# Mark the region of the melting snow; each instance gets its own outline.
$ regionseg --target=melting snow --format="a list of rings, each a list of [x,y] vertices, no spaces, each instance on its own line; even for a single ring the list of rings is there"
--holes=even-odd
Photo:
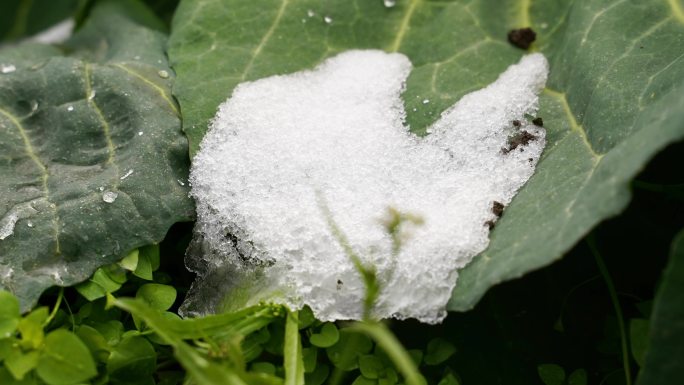
[[[484,89],[468,94],[446,111],[422,139],[410,133],[404,125],[405,114],[401,94],[412,65],[404,55],[369,50],[345,52],[324,62],[316,69],[244,83],[222,104],[193,162],[190,180],[199,215],[187,265],[200,274],[183,308],[187,315],[233,309],[264,301],[280,302],[297,309],[307,303],[320,320],[360,319],[365,290],[361,279],[330,229],[321,206],[322,201],[356,253],[377,268],[383,290],[373,311],[375,317],[415,318],[434,324],[446,316],[445,306],[457,281],[458,270],[488,246],[488,221],[495,221],[494,202],[507,204],[532,174],[544,146],[544,130],[526,121],[528,114],[535,114],[548,71],[548,63],[541,54],[528,55]],[[381,223],[389,207],[421,217],[425,224],[401,229],[407,238],[395,259],[392,252],[392,240]],[[527,138],[524,144],[511,145],[517,136]],[[519,128],[512,124],[514,119],[522,122]]]

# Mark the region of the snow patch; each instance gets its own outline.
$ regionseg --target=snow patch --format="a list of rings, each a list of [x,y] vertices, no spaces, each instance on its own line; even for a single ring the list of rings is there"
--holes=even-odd
[[[240,84],[219,110],[193,161],[190,180],[198,214],[193,242],[188,252],[187,266],[199,275],[183,307],[184,314],[201,314],[235,309],[265,301],[282,303],[296,309],[308,304],[320,320],[360,319],[365,289],[357,271],[332,232],[328,219],[336,224],[365,263],[375,265],[383,289],[372,313],[376,318],[412,318],[431,323],[442,321],[459,270],[488,246],[489,226],[498,218],[492,210],[495,201],[507,205],[531,175],[545,145],[545,131],[527,121],[538,109],[538,93],[543,89],[549,68],[543,54],[528,54],[487,87],[467,95],[443,113],[424,139],[413,135],[404,124],[405,112],[401,95],[412,66],[404,55],[371,50],[354,50],[330,58],[313,70]],[[393,242],[382,222],[389,208],[421,218],[423,225],[405,224],[400,252],[393,253]]]

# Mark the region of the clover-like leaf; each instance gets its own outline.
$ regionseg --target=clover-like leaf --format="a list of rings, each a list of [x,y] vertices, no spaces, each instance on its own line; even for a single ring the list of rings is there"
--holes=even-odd
[[[83,280],[100,266],[117,261],[137,247],[159,242],[173,222],[191,219],[193,208],[184,185],[187,172],[187,143],[180,130],[179,111],[170,93],[173,76],[164,54],[165,36],[128,18],[123,10],[127,2],[105,2],[95,8],[84,27],[61,48],[28,43],[0,50],[0,62],[4,69],[0,75],[0,234],[0,285],[18,296],[24,309],[32,305],[45,288],[52,285],[71,285]]]
[[[43,381],[49,385],[66,385],[77,384],[94,377],[97,373],[95,363],[88,348],[75,334],[63,329],[58,329],[47,336],[45,342],[45,347],[38,362],[36,369],[37,374]]]

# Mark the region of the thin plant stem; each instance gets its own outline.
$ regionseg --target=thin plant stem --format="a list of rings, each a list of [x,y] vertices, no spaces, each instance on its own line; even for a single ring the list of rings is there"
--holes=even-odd
[[[344,252],[351,260],[355,268],[360,274],[364,282],[366,290],[366,295],[364,300],[363,313],[362,319],[367,320],[371,318],[372,310],[379,294],[379,288],[377,280],[376,273],[374,266],[366,266],[361,259],[355,252],[346,236],[334,220],[332,214],[321,193],[317,191],[319,206],[324,216],[333,235],[336,239],[339,245],[343,248]]]
[[[55,317],[57,312],[61,305],[62,300],[63,300],[64,293],[64,289],[65,288],[61,287],[60,288],[57,299],[50,314],[49,315],[45,320],[43,323],[43,327],[47,327],[52,321]]]
[[[374,340],[385,352],[392,361],[397,369],[401,372],[408,385],[425,385],[426,381],[420,373],[411,357],[394,335],[380,322],[368,321],[365,321],[356,323],[348,329],[365,334]]]
[[[605,281],[609,294],[617,319],[621,342],[622,358],[625,377],[626,385],[632,385],[629,351],[628,345],[628,341],[623,314],[617,293],[614,284],[604,261],[595,243],[595,240],[591,234],[587,239],[587,243],[594,257],[601,275]]]

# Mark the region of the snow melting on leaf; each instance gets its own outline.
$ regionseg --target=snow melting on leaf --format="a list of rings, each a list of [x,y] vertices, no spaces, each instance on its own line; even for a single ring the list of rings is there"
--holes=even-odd
[[[222,104],[194,159],[191,172],[192,194],[197,201],[198,219],[187,265],[200,274],[184,307],[187,314],[233,309],[263,301],[282,302],[295,309],[308,304],[320,320],[360,319],[365,289],[357,271],[327,224],[332,219],[348,239],[350,247],[367,263],[375,266],[383,289],[373,313],[375,317],[416,318],[425,322],[439,322],[446,314],[445,307],[456,282],[458,271],[487,246],[489,232],[501,210],[530,176],[545,144],[545,131],[528,120],[537,110],[538,95],[547,80],[548,64],[541,54],[528,55],[484,89],[466,95],[429,128],[427,138],[418,138],[404,126],[405,113],[401,96],[412,65],[405,55],[371,51],[349,51],[327,60],[316,69],[285,76],[276,76],[240,85],[229,100]],[[422,225],[408,225],[401,229],[405,240],[397,253],[382,221],[389,207],[421,219]]]

